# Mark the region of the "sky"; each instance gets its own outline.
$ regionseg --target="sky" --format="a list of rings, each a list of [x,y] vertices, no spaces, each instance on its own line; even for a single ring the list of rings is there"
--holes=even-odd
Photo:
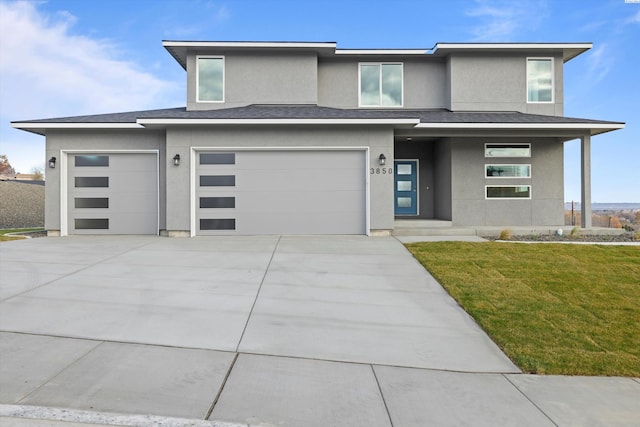
[[[10,121],[176,107],[186,105],[186,73],[162,46],[162,40],[337,42],[338,48],[430,48],[439,42],[593,42],[593,49],[565,64],[564,73],[565,116],[626,122],[625,129],[592,137],[592,202],[640,202],[640,0],[287,0],[48,0],[12,1],[0,0],[0,154],[6,154],[17,172],[28,173],[37,167],[45,171],[45,137],[11,128]],[[580,144],[578,140],[565,143],[565,201],[580,200]]]

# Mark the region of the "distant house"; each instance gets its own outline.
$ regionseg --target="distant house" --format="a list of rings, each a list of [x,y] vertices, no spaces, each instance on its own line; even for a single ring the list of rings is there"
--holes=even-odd
[[[580,138],[582,147],[583,226],[590,227],[590,137],[624,127],[624,123],[564,117],[563,65],[592,47],[591,43],[439,43],[432,49],[339,49],[335,43],[166,41],[162,44],[187,73],[186,107],[155,110],[13,122],[14,127],[46,136],[46,155],[52,168],[47,171],[46,202],[46,227],[51,234],[162,234],[172,236],[267,234],[387,234],[393,231],[396,219],[436,219],[448,221],[454,226],[563,226],[563,142]]]

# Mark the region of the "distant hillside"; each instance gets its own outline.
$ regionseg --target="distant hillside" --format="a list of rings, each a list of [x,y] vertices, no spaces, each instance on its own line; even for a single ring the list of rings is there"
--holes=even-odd
[[[640,203],[592,203],[592,211],[609,211],[632,210],[640,210]],[[571,210],[571,202],[565,202],[565,210]],[[578,202],[574,202],[574,209],[578,210],[582,205]]]
[[[34,185],[34,183],[25,183],[13,181],[0,181],[0,229],[34,227],[44,227],[44,185]]]

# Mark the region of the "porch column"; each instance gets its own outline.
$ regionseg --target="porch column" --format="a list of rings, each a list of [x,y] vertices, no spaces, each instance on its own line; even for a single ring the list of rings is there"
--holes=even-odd
[[[581,137],[581,228],[592,228],[591,189],[591,135],[585,135]]]

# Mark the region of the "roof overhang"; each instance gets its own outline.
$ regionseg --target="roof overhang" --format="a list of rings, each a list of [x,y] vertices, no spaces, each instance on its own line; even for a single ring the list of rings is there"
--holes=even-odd
[[[81,123],[63,122],[12,122],[11,125],[14,128],[42,135],[45,135],[47,130],[54,129],[85,129],[89,130],[102,129],[143,129],[143,127],[137,123],[95,123],[85,122]]]
[[[564,63],[568,61],[592,48],[593,44],[589,42],[579,42],[577,43],[437,43],[435,47],[429,52],[433,54],[445,56],[455,52],[520,52],[524,51],[542,54],[555,51],[562,51]]]
[[[295,51],[300,52],[312,52],[321,55],[329,55],[334,53],[336,49],[336,42],[266,42],[254,41],[250,42],[246,41],[179,41],[163,40],[162,43],[165,48],[186,71],[186,59],[189,52],[195,50],[202,53],[209,51],[214,52],[233,52],[252,51],[259,50],[263,52],[273,52],[282,51],[291,52]]]
[[[416,118],[408,118],[404,119],[398,118],[379,119],[373,118],[369,119],[363,118],[345,119],[331,118],[276,118],[260,119],[256,118],[230,119],[202,119],[198,118],[190,119],[179,119],[147,118],[145,119],[138,119],[137,123],[145,127],[158,126],[203,125],[386,125],[409,126],[413,127],[420,123],[420,119]]]

